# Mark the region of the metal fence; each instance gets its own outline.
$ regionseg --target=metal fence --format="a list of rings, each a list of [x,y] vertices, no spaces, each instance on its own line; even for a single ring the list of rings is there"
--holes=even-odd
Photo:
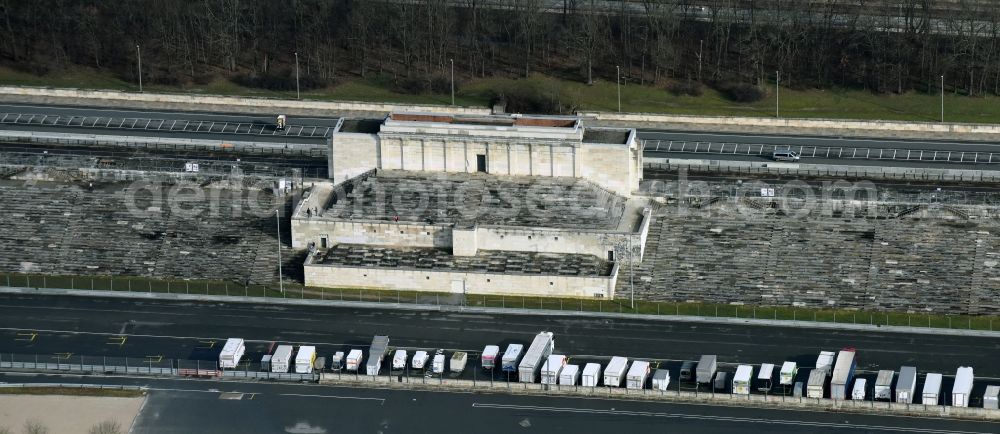
[[[1000,163],[1000,154],[991,152],[939,150],[829,146],[754,144],[696,141],[643,140],[644,152],[680,153],[726,155],[755,156],[770,157],[776,149],[789,149],[798,153],[801,158],[809,158],[898,161],[941,163],[972,164],[989,164]]]
[[[124,118],[56,115],[21,113],[0,113],[0,124],[61,127],[114,129],[185,133],[223,134],[259,136],[318,137],[327,137],[334,127],[299,125],[289,125],[286,129],[278,130],[274,123],[234,122],[142,118]]]

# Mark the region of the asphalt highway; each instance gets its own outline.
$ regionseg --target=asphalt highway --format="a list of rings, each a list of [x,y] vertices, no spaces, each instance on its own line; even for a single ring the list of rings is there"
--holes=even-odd
[[[155,434],[184,434],[196,432],[229,433],[403,433],[422,432],[446,434],[535,432],[600,433],[642,432],[755,433],[891,433],[964,434],[995,433],[997,423],[928,418],[901,417],[650,402],[499,394],[365,389],[303,384],[296,385],[226,381],[59,375],[13,374],[0,374],[0,383],[76,383],[148,386],[148,397],[134,424],[132,432]]]
[[[557,351],[580,358],[606,358],[614,355],[676,362],[696,359],[702,354],[718,354],[721,364],[797,361],[803,367],[814,366],[818,351],[857,347],[860,370],[897,369],[903,365],[916,365],[921,372],[954,373],[958,366],[975,366],[977,378],[1000,380],[1000,366],[994,362],[1000,351],[1000,338],[824,330],[794,327],[777,327],[602,318],[497,315],[427,311],[157,301],[16,295],[1,295],[0,306],[0,353],[39,354],[45,356],[60,353],[99,356],[162,356],[166,358],[212,360],[226,337],[241,337],[248,340],[248,354],[259,354],[277,343],[316,344],[321,355],[354,347],[366,348],[375,334],[389,335],[393,346],[478,352],[487,344],[529,343],[535,334],[543,330],[554,331]]]

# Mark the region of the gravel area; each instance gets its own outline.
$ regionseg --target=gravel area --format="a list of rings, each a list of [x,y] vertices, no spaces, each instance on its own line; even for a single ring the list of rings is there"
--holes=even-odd
[[[116,421],[123,433],[128,431],[141,410],[146,397],[130,398],[47,395],[0,395],[0,432],[6,429],[13,433],[28,432],[24,430],[28,422],[38,423],[47,428],[46,432],[56,434],[87,434],[91,428],[100,423],[111,420]]]

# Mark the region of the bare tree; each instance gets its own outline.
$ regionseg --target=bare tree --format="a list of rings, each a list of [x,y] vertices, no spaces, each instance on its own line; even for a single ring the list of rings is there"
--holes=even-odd
[[[123,430],[118,422],[114,420],[107,420],[96,425],[90,428],[87,434],[123,434]]]
[[[24,429],[23,427],[24,434],[49,434],[50,430],[44,425],[39,421],[32,419],[25,422]]]

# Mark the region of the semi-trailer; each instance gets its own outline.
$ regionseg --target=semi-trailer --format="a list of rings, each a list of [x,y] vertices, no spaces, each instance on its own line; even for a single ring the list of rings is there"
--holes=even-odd
[[[625,375],[628,362],[627,358],[619,356],[613,356],[604,371],[603,380],[604,386],[611,387],[621,387],[621,385]]]
[[[359,349],[353,349],[349,351],[346,360],[346,370],[353,372],[357,372],[360,368],[363,357],[363,352]]]
[[[465,368],[467,363],[468,357],[467,353],[463,351],[458,351],[453,353],[449,366],[451,372],[458,374],[462,372]]]
[[[668,390],[670,381],[670,375],[669,370],[665,369],[657,369],[653,371],[652,380],[652,388],[655,390],[665,391]]]
[[[986,389],[984,394],[983,401],[983,407],[986,409],[1000,409],[1000,386],[996,385],[989,385]]]
[[[587,363],[584,367],[581,379],[581,385],[588,387],[597,387],[601,378],[601,365],[597,363]]]
[[[784,386],[791,386],[794,382],[798,370],[797,363],[792,361],[784,361],[779,373],[779,383]]]
[[[832,399],[843,400],[848,398],[848,388],[854,377],[856,366],[856,351],[852,348],[846,348],[839,352],[833,372],[830,388],[830,394]]]
[[[896,397],[896,402],[910,404],[915,402],[915,396],[917,377],[917,371],[915,367],[909,366],[902,366],[899,372],[899,378],[895,387]]]
[[[925,379],[924,387],[922,391],[922,396],[921,403],[925,405],[939,405],[942,382],[942,374],[938,373],[927,373]]]
[[[968,407],[973,387],[974,379],[974,372],[972,367],[959,367],[956,372],[955,379],[952,391],[952,406],[957,407]]]
[[[829,351],[821,351],[818,356],[816,364],[814,369],[825,369],[829,377],[833,369],[834,360],[836,355],[836,353]]]
[[[563,367],[561,372],[559,375],[559,385],[568,386],[572,386],[577,384],[580,378],[580,374],[579,365],[569,364]]]
[[[289,372],[289,364],[292,357],[293,347],[290,345],[279,345],[277,347],[272,355],[271,362],[271,372],[278,373],[285,373]]]
[[[481,356],[481,362],[483,370],[492,370],[495,366],[496,359],[499,353],[499,346],[495,345],[487,345],[484,349]]]
[[[864,378],[859,378],[855,380],[855,382],[851,396],[853,400],[866,400],[866,392],[867,380]]]
[[[300,346],[295,358],[295,373],[305,374],[312,373],[316,356],[316,346]]]
[[[245,344],[243,338],[228,338],[219,356],[219,364],[221,369],[236,368],[245,352]]]
[[[546,358],[551,354],[554,349],[554,342],[553,333],[543,331],[535,336],[533,341],[518,366],[518,378],[520,382],[527,383],[533,383],[537,381],[539,371]]]
[[[504,353],[501,360],[502,364],[501,367],[504,372],[513,373],[517,372],[517,368],[522,356],[523,350],[523,345],[519,344],[509,344]]]
[[[808,398],[825,398],[825,390],[828,373],[827,369],[816,368],[811,371],[807,381],[806,394]]]
[[[766,393],[770,391],[773,385],[773,373],[775,365],[770,363],[763,363],[757,377],[757,390]]]
[[[376,376],[380,373],[382,363],[388,350],[389,342],[389,336],[380,335],[378,336],[374,336],[369,352],[369,357],[366,366],[366,374],[370,376]]]
[[[647,361],[640,361],[638,360],[633,362],[626,375],[626,389],[644,389],[646,381],[650,373],[650,363]]]
[[[891,401],[893,396],[892,389],[892,384],[895,373],[893,370],[880,370],[877,375],[874,390],[873,400]]]
[[[566,358],[564,355],[552,354],[547,357],[547,358],[542,367],[541,372],[541,384],[557,385],[560,374],[566,363]]]
[[[711,383],[712,379],[716,372],[717,368],[717,355],[702,355],[698,363],[696,370],[696,383],[701,384],[706,384]]]
[[[733,377],[732,384],[732,394],[748,395],[750,394],[753,369],[752,365],[739,365]]]

